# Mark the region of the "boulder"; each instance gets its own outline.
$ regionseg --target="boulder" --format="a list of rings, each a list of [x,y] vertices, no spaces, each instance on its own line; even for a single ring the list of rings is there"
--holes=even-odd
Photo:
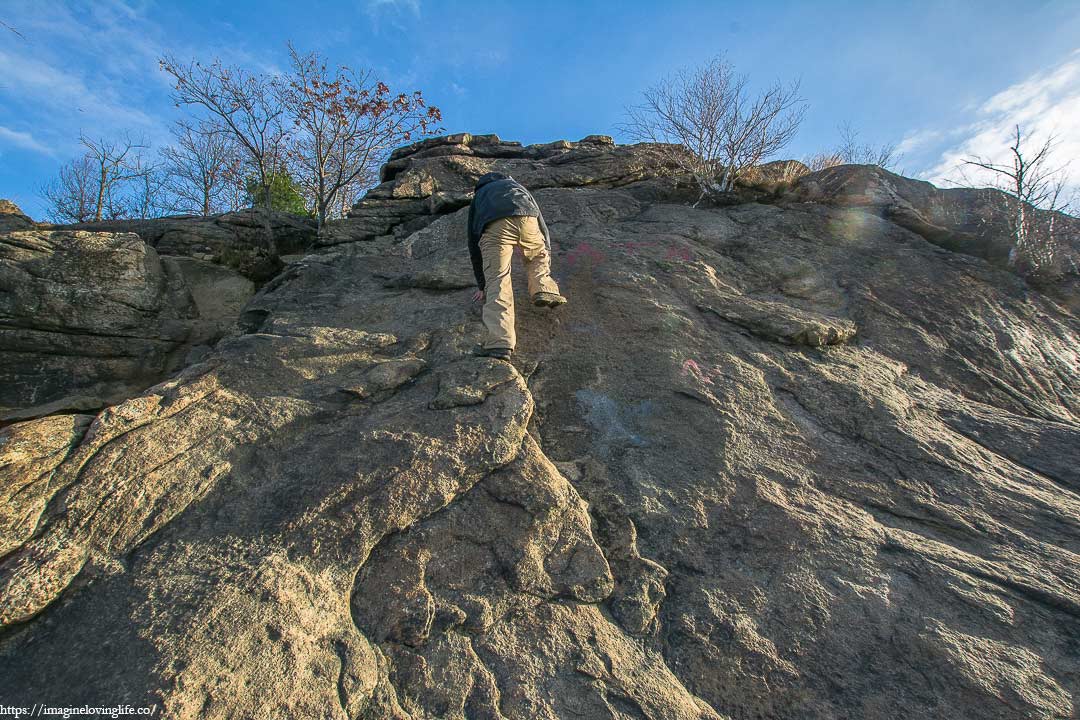
[[[93,233],[82,231],[17,231],[0,235],[0,420],[68,409],[98,408],[136,394],[174,370],[186,349],[198,312],[181,272],[165,262],[136,235],[125,233]]]
[[[438,216],[469,204],[475,184],[481,175],[492,171],[507,172],[532,190],[548,187],[616,187],[671,175],[676,170],[664,161],[657,146],[648,144],[617,146],[609,136],[590,135],[577,142],[562,140],[522,147],[520,143],[503,141],[494,135],[471,135],[467,133],[428,139],[394,150],[381,172],[381,183],[367,193],[353,208],[346,219],[329,222],[318,239],[321,246],[369,240],[388,234],[404,237],[434,221]]]
[[[875,212],[945,248],[984,259],[1003,267],[1007,265],[1013,246],[1006,215],[1006,195],[997,189],[952,188],[940,189],[927,182],[903,177],[875,165],[842,165],[803,175],[795,184],[788,196],[797,200],[860,208]],[[1059,214],[1058,223],[1065,242],[1062,251],[1067,255],[1063,266],[1075,273],[1080,256],[1080,219]]]
[[[272,240],[267,238],[264,214],[260,211],[248,209],[214,216],[178,216],[141,220],[111,220],[52,227],[100,232],[129,232],[137,234],[160,254],[190,257],[212,261],[231,268],[253,281],[261,284],[276,275],[282,268],[281,255],[294,254],[305,250],[314,243],[316,234],[315,221],[309,218],[276,212],[270,214]]]
[[[35,224],[16,204],[8,200],[0,198],[0,232],[5,232],[13,230],[20,230],[33,229]]]
[[[232,330],[244,307],[255,294],[255,286],[252,281],[227,267],[206,261],[188,257],[163,257],[162,261],[171,272],[182,276],[194,303],[197,314],[187,341],[192,344],[212,344]]]

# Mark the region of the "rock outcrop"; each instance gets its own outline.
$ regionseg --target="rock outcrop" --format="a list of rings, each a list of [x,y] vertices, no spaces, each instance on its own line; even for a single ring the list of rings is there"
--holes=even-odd
[[[486,171],[507,172],[531,189],[554,187],[617,187],[658,176],[665,165],[655,146],[647,144],[616,146],[610,136],[590,135],[576,142],[560,141],[523,147],[519,142],[503,141],[496,135],[474,135],[463,133],[429,139],[395,150],[381,170],[380,184],[371,190],[352,209],[347,220],[330,224],[318,240],[323,246],[384,237],[404,238],[445,214],[469,205],[476,180]]]
[[[29,217],[25,215],[19,207],[11,201],[4,199],[0,199],[0,232],[5,232],[13,230],[18,230],[33,229],[36,225]]]
[[[945,248],[983,258],[1000,266],[1007,265],[1013,245],[1008,227],[1004,194],[996,189],[952,188],[940,189],[928,182],[903,177],[875,165],[842,165],[802,176],[795,183],[789,196],[798,200],[869,209]],[[1063,250],[1067,255],[1065,266],[1075,269],[1080,261],[1080,219],[1058,214],[1059,233],[1065,240]]]
[[[0,422],[63,411],[94,410],[123,401],[168,377],[210,346],[233,328],[243,306],[254,295],[254,284],[226,268],[191,258],[164,258],[133,233],[33,230],[0,231]]]
[[[175,377],[97,415],[62,415],[9,425],[0,435],[0,668],[6,704],[158,704],[168,717],[507,718],[1051,718],[1076,716],[1080,683],[1080,320],[984,259],[948,251],[872,207],[803,201],[695,209],[637,164],[649,148],[595,141],[524,147],[463,136],[421,142],[397,152],[383,171],[384,184],[333,231],[334,241],[267,283],[242,313],[243,328]],[[555,275],[571,304],[555,310],[533,308],[518,275],[518,350],[511,364],[469,355],[483,331],[469,293],[463,193],[483,171],[507,171],[533,189],[552,231]]]
[[[316,236],[315,222],[311,219],[279,212],[270,213],[271,240],[267,237],[263,212],[249,209],[212,216],[178,216],[141,220],[114,220],[82,223],[73,225],[51,226],[57,229],[63,229],[136,234],[163,256],[185,256],[230,267],[249,279],[262,284],[273,277],[284,267],[280,256],[301,253],[314,243]]]
[[[0,418],[8,420],[63,410],[94,409],[130,397],[175,371],[196,314],[182,277],[161,261],[155,251],[132,234],[24,230],[0,234],[0,406]]]

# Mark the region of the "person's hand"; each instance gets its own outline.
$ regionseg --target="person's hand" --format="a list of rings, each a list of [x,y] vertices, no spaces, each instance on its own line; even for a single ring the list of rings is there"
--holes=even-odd
[[[482,290],[477,290],[472,297],[472,302],[484,302],[485,298],[485,292]]]

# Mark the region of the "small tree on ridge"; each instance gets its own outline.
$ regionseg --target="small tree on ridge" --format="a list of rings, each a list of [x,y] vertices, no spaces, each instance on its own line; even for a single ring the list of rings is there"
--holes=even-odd
[[[385,83],[373,79],[370,71],[356,72],[342,65],[332,76],[318,53],[301,54],[289,44],[292,74],[279,86],[281,101],[293,125],[287,155],[295,177],[311,200],[319,229],[343,201],[340,195],[357,187],[370,185],[377,176],[378,167],[387,152],[415,135],[434,134],[443,129],[435,126],[442,118],[438,107],[426,105],[420,91],[393,96]]]
[[[798,81],[786,86],[777,82],[755,95],[750,94],[748,76],[736,74],[732,65],[720,55],[692,71],[684,69],[646,90],[644,104],[626,108],[630,120],[620,127],[636,141],[667,144],[674,147],[663,152],[666,160],[692,176],[701,192],[699,199],[731,191],[735,182],[751,168],[783,148],[793,139],[805,113],[805,101],[800,98]]]
[[[1020,126],[1016,125],[1012,134],[1008,160],[999,164],[983,157],[971,157],[964,161],[965,165],[989,172],[992,186],[1002,192],[1000,211],[1004,213],[1013,243],[1009,258],[1010,265],[1019,272],[1038,282],[1052,281],[1060,272],[1062,231],[1061,216],[1070,212],[1071,204],[1064,201],[1062,196],[1067,184],[1065,166],[1052,166],[1052,155],[1057,139],[1052,135],[1033,150],[1030,146],[1030,135],[1026,136]]]

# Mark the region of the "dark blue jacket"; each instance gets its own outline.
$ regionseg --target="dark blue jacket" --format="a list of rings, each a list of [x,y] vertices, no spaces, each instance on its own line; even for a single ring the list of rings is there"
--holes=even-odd
[[[500,218],[514,216],[527,216],[536,217],[545,241],[546,246],[550,255],[550,235],[538,205],[528,190],[509,175],[499,172],[490,172],[480,177],[475,187],[475,194],[470,206],[468,221],[468,246],[472,263],[478,286],[482,291],[485,287],[482,256],[479,246],[479,241],[485,226],[490,222]]]

